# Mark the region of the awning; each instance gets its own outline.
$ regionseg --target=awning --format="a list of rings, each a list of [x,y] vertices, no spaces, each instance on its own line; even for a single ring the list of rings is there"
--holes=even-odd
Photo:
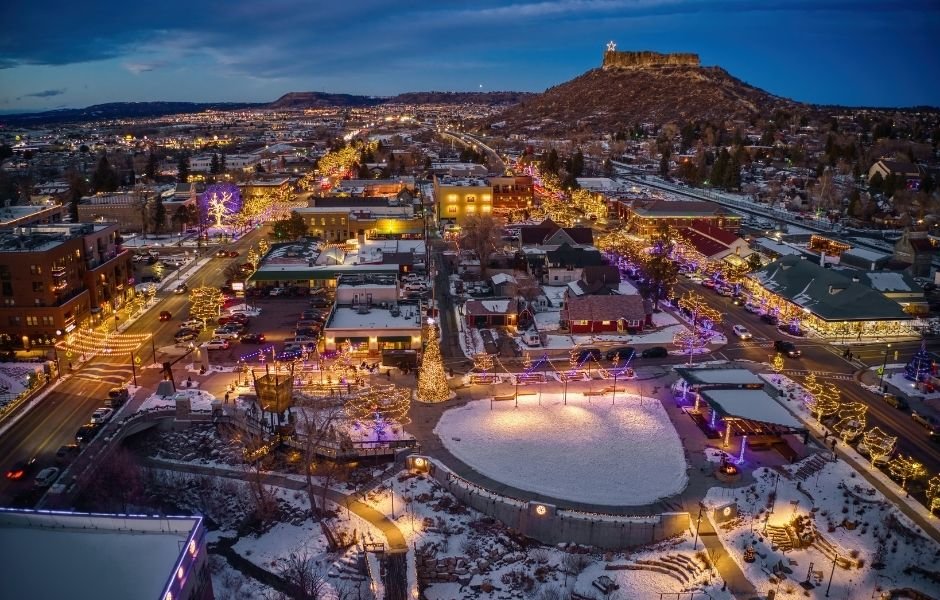
[[[412,338],[409,336],[379,336],[378,339],[379,342],[401,342],[410,343]]]
[[[762,390],[742,389],[716,389],[702,391],[701,396],[720,416],[744,419],[803,431],[806,427],[799,421],[785,408],[772,397]]]

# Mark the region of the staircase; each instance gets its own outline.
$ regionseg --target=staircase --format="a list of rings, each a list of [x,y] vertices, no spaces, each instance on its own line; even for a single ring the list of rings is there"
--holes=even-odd
[[[828,464],[828,462],[821,454],[816,454],[801,463],[799,468],[794,475],[797,480],[804,481],[814,475]]]

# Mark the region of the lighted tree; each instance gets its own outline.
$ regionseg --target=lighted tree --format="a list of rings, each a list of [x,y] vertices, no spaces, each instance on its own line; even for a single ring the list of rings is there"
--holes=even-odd
[[[163,263],[158,261],[151,267],[153,273],[156,280],[161,281],[165,272],[165,267]]]
[[[839,420],[833,425],[833,429],[838,432],[843,441],[847,441],[851,438],[856,436],[860,430],[865,428],[867,421],[866,417],[868,406],[860,402],[853,402],[851,403],[842,404],[837,413]]]
[[[928,481],[926,493],[927,498],[930,500],[929,510],[932,512],[939,508],[940,508],[940,475],[936,475]]]
[[[863,437],[863,443],[873,465],[882,460],[893,452],[896,446],[897,438],[884,433],[879,427],[875,427],[865,433]]]
[[[258,251],[261,257],[264,257],[268,252],[270,248],[269,244],[266,239],[262,238],[258,241],[257,248],[258,246]]]
[[[418,379],[417,399],[424,402],[443,402],[449,398],[449,391],[439,344],[438,331],[437,326],[431,321],[428,327],[428,338],[423,357]]]
[[[895,477],[902,480],[902,489],[906,489],[906,484],[908,480],[920,478],[926,476],[926,470],[923,464],[908,456],[898,456],[889,463],[889,472]]]
[[[348,417],[361,424],[368,424],[377,428],[384,428],[385,424],[391,422],[399,424],[409,424],[408,412],[410,407],[410,390],[391,384],[365,386],[349,397],[345,404],[345,410]]]
[[[205,323],[219,316],[221,308],[224,303],[224,297],[222,293],[219,289],[214,287],[203,286],[192,289],[189,296],[190,302],[190,317],[201,320]]]
[[[258,268],[259,264],[259,254],[254,248],[250,248],[247,254],[247,260],[254,268]]]
[[[772,367],[775,373],[779,374],[782,370],[784,366],[784,360],[781,354],[776,354],[773,360]]]
[[[839,408],[841,395],[837,388],[831,386],[827,388],[820,387],[816,394],[804,401],[807,407],[816,419],[820,421],[824,418],[835,414]],[[782,357],[778,356],[782,363]]]
[[[916,382],[924,380],[928,374],[932,372],[934,365],[933,359],[926,348],[926,342],[922,342],[921,346],[905,367],[905,376],[909,379]]]
[[[707,347],[712,335],[710,331],[700,330],[691,330],[683,329],[674,334],[673,339],[673,344],[677,346],[684,354],[688,354],[688,364],[692,363],[694,355],[700,353]]]
[[[818,382],[815,374],[811,372],[804,380],[802,386],[804,390],[803,401],[805,405],[809,406],[809,403],[813,402],[815,398],[820,392],[822,388]]]
[[[223,219],[240,211],[242,207],[242,199],[238,186],[230,183],[221,183],[209,186],[201,197],[201,209],[209,216],[215,219],[215,227],[223,227]]]

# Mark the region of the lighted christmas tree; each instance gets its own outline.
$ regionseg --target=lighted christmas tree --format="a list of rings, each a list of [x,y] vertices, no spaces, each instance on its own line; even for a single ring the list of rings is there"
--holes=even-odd
[[[410,407],[410,393],[408,389],[398,387],[393,384],[373,385],[361,388],[346,400],[345,409],[347,416],[361,424],[371,424],[391,422],[399,424],[409,424],[408,412]]]
[[[938,508],[940,508],[940,475],[936,475],[928,481],[927,486],[926,495],[930,502],[929,510],[933,512]]]
[[[417,400],[425,402],[444,402],[450,397],[439,344],[438,330],[434,322],[429,322],[428,331],[428,339],[424,352],[418,380]]]
[[[932,371],[934,366],[934,362],[926,348],[925,342],[922,342],[921,346],[905,367],[905,371],[907,379],[917,382],[925,379]]]
[[[811,404],[815,401],[816,396],[822,391],[821,385],[817,382],[816,375],[811,372],[804,380],[802,386],[804,390],[803,401],[805,405],[809,408]]]

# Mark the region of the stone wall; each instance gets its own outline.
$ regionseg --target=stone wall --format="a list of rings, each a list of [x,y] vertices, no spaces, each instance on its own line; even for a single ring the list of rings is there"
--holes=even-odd
[[[604,69],[619,68],[628,68],[658,66],[700,66],[699,55],[692,53],[673,53],[665,54],[649,51],[626,52],[616,51],[605,51],[602,65]]]
[[[441,463],[428,458],[429,474],[445,489],[463,503],[482,513],[499,520],[508,527],[543,543],[552,545],[564,542],[592,546],[608,550],[618,550],[657,542],[690,531],[691,519],[688,512],[666,513],[650,516],[625,516],[605,514],[592,514],[559,509],[549,504],[523,501],[495,494],[457,476]]]

